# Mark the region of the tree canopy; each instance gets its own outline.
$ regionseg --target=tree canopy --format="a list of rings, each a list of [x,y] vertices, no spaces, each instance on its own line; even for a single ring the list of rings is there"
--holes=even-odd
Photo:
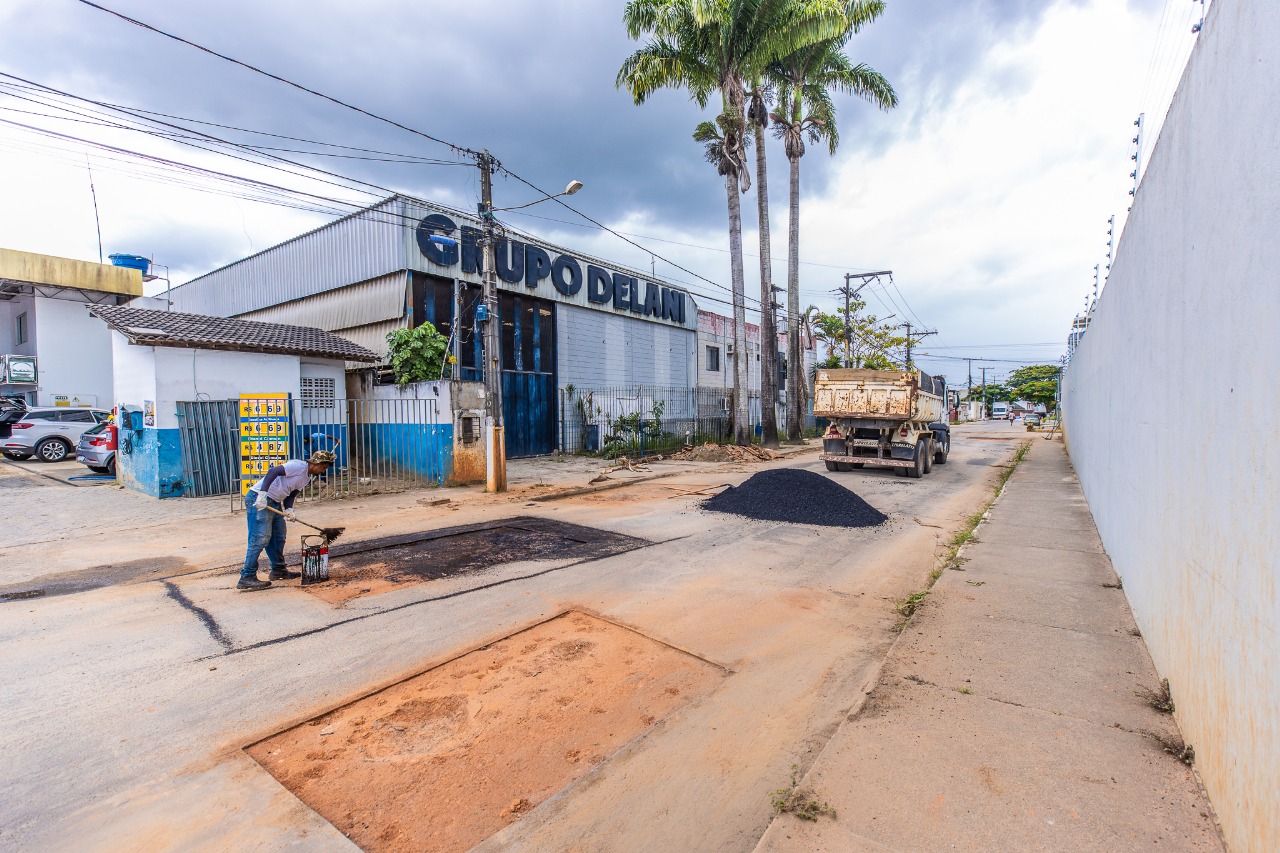
[[[814,338],[826,346],[827,356],[824,367],[843,367],[846,354],[852,367],[872,369],[896,369],[898,365],[894,358],[895,351],[904,346],[906,339],[898,334],[896,327],[882,321],[876,315],[863,313],[866,303],[860,299],[850,303],[849,314],[850,335],[845,336],[845,308],[839,307],[834,313],[823,312],[811,306],[807,316]]]

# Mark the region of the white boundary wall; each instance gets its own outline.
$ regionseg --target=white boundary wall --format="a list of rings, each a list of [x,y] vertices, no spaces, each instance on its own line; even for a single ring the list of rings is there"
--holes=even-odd
[[[1108,285],[1064,381],[1066,438],[1098,528],[1159,670],[1170,681],[1180,724],[1233,851],[1280,851],[1280,47],[1280,4],[1272,0],[1215,0],[1151,158],[1122,237]]]

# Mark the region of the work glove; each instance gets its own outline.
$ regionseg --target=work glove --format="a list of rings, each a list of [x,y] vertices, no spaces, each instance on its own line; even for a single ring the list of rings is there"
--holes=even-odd
[[[297,522],[296,515],[292,509],[284,509],[284,516],[288,522]]]

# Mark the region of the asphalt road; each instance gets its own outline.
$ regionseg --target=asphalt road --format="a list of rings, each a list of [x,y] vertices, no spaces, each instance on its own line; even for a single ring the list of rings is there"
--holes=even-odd
[[[236,593],[230,564],[241,545],[243,523],[202,504],[185,519],[150,519],[143,512],[94,529],[92,550],[75,538],[13,546],[28,562],[41,547],[54,549],[58,572],[115,571],[126,555],[140,571],[85,591],[0,603],[0,681],[7,689],[0,749],[8,765],[0,783],[0,847],[8,849],[354,849],[346,838],[294,797],[242,751],[249,743],[569,610],[591,613],[714,663],[729,672],[717,689],[680,709],[617,751],[583,777],[480,845],[479,849],[751,849],[770,823],[769,793],[811,762],[858,695],[872,684],[897,622],[894,601],[923,586],[945,539],[984,500],[1023,430],[978,426],[957,431],[950,462],[918,482],[877,470],[829,474],[810,454],[778,463],[823,473],[852,488],[890,519],[884,526],[856,530],[754,521],[705,511],[670,487],[740,483],[761,466],[717,465],[623,488],[556,501],[528,502],[534,488],[498,499],[459,493],[451,506],[424,508],[405,495],[311,509],[352,527],[355,539],[524,515],[541,516],[637,537],[649,544],[602,560],[517,562],[359,597],[335,607],[292,584],[253,594]],[[45,515],[27,522],[31,530],[65,524],[47,490],[71,491],[67,486],[6,485],[7,495],[28,493]],[[38,584],[47,574],[36,570],[14,583]],[[113,555],[97,565],[79,554]]]

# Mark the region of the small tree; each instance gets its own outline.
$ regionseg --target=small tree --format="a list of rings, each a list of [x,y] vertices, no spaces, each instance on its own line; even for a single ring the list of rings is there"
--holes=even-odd
[[[1011,399],[1019,399],[1049,406],[1056,400],[1058,370],[1058,365],[1031,365],[1012,372],[1007,382]]]
[[[850,306],[850,334],[845,335],[845,311],[842,305],[833,313],[826,313],[810,307],[808,315],[815,339],[827,346],[827,366],[842,367],[846,356],[852,367],[871,369],[896,369],[892,354],[905,343],[905,338],[898,334],[895,327],[882,321],[875,315],[862,313],[867,303],[855,299]]]
[[[415,329],[400,329],[390,332],[386,337],[389,347],[389,359],[397,384],[404,385],[416,382],[442,379],[443,367],[447,357],[448,339],[437,331],[433,324],[425,322]]]

